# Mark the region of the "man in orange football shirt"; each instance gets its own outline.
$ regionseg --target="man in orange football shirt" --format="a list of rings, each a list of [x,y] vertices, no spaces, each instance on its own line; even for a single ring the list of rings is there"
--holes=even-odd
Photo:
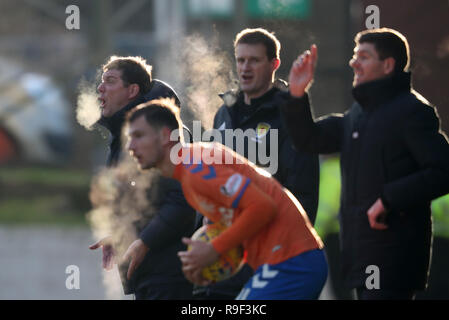
[[[128,150],[139,163],[141,169],[158,168],[164,176],[180,180],[186,199],[190,205],[214,223],[222,223],[228,226],[221,234],[208,243],[184,238],[183,242],[191,246],[191,250],[179,253],[186,278],[196,284],[207,285],[208,283],[201,275],[201,270],[216,261],[220,255],[235,247],[242,245],[246,253],[246,261],[256,271],[244,288],[237,299],[317,299],[325,283],[327,276],[327,264],[322,250],[323,244],[307,217],[306,213],[296,198],[267,173],[223,145],[216,143],[207,143],[182,144],[177,140],[182,125],[177,108],[168,100],[154,100],[139,106],[128,114],[127,120]]]

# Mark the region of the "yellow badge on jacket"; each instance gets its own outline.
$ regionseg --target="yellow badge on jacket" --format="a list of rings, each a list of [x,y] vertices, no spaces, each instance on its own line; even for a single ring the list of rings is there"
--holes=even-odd
[[[259,142],[262,138],[266,136],[271,127],[268,123],[264,123],[262,122],[258,124],[256,128],[256,138],[255,140]]]

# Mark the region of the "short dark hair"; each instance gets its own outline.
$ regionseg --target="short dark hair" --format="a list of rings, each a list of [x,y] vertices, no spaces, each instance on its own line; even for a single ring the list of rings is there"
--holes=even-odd
[[[126,120],[127,124],[131,123],[141,116],[144,116],[148,124],[158,129],[166,126],[172,130],[180,129],[180,135],[182,132],[182,122],[180,116],[180,110],[176,105],[174,99],[166,98],[147,101],[141,104],[127,113]]]
[[[102,67],[103,72],[105,72],[112,69],[121,71],[121,78],[124,83],[125,87],[131,84],[137,84],[139,87],[139,94],[145,94],[151,89],[152,75],[152,66],[146,63],[146,60],[141,57],[135,56],[122,57],[120,56],[111,56],[107,62]]]
[[[274,59],[274,58],[279,59],[280,57],[280,53],[281,45],[279,41],[275,36],[275,35],[262,28],[257,28],[253,29],[247,28],[238,33],[234,41],[234,49],[239,44],[263,44],[265,47],[267,56],[270,61]]]
[[[389,28],[379,28],[377,29],[372,29],[363,31],[358,33],[354,40],[356,44],[368,42],[373,44],[381,60],[391,57],[395,60],[395,67],[394,72],[396,73],[404,71],[408,71],[409,67],[410,53],[407,38],[397,31]]]

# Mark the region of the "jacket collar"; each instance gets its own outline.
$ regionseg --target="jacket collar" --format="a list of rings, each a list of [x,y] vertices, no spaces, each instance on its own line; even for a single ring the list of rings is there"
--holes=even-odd
[[[390,77],[372,81],[358,85],[352,89],[352,93],[355,100],[359,103],[363,110],[370,111],[404,91],[410,91],[411,87],[411,72],[401,72]]]
[[[270,90],[260,97],[251,100],[251,105],[256,105],[272,97],[273,94],[277,91],[288,92],[288,83],[281,79],[276,79],[273,84],[273,86]],[[235,105],[241,98],[243,102],[243,91],[234,89],[218,95],[222,98],[222,99],[227,107],[231,107]]]
[[[113,136],[117,136],[121,134],[121,130],[124,122],[125,122],[126,113],[138,105],[144,102],[144,98],[142,95],[137,98],[118,111],[110,117],[103,117],[103,116],[99,119],[97,123],[108,129]]]

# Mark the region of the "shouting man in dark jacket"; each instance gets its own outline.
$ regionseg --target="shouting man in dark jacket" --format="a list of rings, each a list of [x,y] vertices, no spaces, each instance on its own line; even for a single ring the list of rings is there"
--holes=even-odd
[[[192,297],[192,286],[185,278],[181,269],[181,264],[177,256],[177,252],[186,248],[181,241],[182,237],[189,236],[194,232],[195,213],[185,200],[179,183],[171,179],[158,177],[155,188],[150,186],[148,194],[151,199],[151,210],[157,211],[150,221],[139,221],[136,225],[138,237],[129,247],[123,260],[130,260],[130,264],[121,264],[119,267],[125,294],[135,293],[136,299],[188,299]],[[119,163],[122,152],[121,135],[126,113],[143,102],[159,98],[173,98],[179,107],[179,100],[172,88],[165,83],[151,78],[151,66],[146,64],[145,60],[139,57],[120,57],[112,56],[103,68],[102,80],[98,88],[101,111],[101,118],[98,123],[108,129],[111,134],[110,150],[107,162],[109,166],[115,166]],[[113,256],[113,250],[110,237],[99,241],[89,248],[94,249],[103,246],[103,267],[110,267]]]
[[[290,133],[297,149],[318,153],[329,153],[340,152],[342,183],[340,215],[342,262],[342,269],[345,282],[349,288],[355,288],[359,299],[412,299],[416,291],[425,289],[427,282],[432,239],[431,212],[430,205],[432,200],[449,192],[449,147],[446,136],[440,131],[438,118],[435,108],[411,88],[411,75],[408,71],[409,63],[409,50],[406,38],[395,30],[384,28],[360,32],[355,39],[354,55],[349,64],[354,71],[353,96],[356,102],[344,115],[332,115],[313,121],[306,91],[312,82],[318,49],[314,45],[294,62],[290,72],[290,92],[292,97],[283,109]]]
[[[237,72],[239,79],[240,91],[228,91],[221,96],[225,103],[217,112],[214,119],[214,129],[218,129],[221,133],[223,143],[259,166],[264,167],[286,188],[290,190],[299,201],[305,210],[312,225],[315,221],[318,204],[319,180],[319,166],[318,155],[294,150],[290,139],[280,117],[280,107],[289,97],[287,84],[283,81],[274,79],[276,70],[280,67],[280,42],[273,34],[262,28],[246,29],[237,34],[234,44]],[[215,298],[231,298],[239,293],[242,286],[253,272],[246,265],[243,270],[231,279],[203,288],[195,290],[196,296],[208,299]],[[238,139],[238,132],[254,132],[242,138]],[[230,142],[226,134],[227,130],[232,130],[234,134]]]

